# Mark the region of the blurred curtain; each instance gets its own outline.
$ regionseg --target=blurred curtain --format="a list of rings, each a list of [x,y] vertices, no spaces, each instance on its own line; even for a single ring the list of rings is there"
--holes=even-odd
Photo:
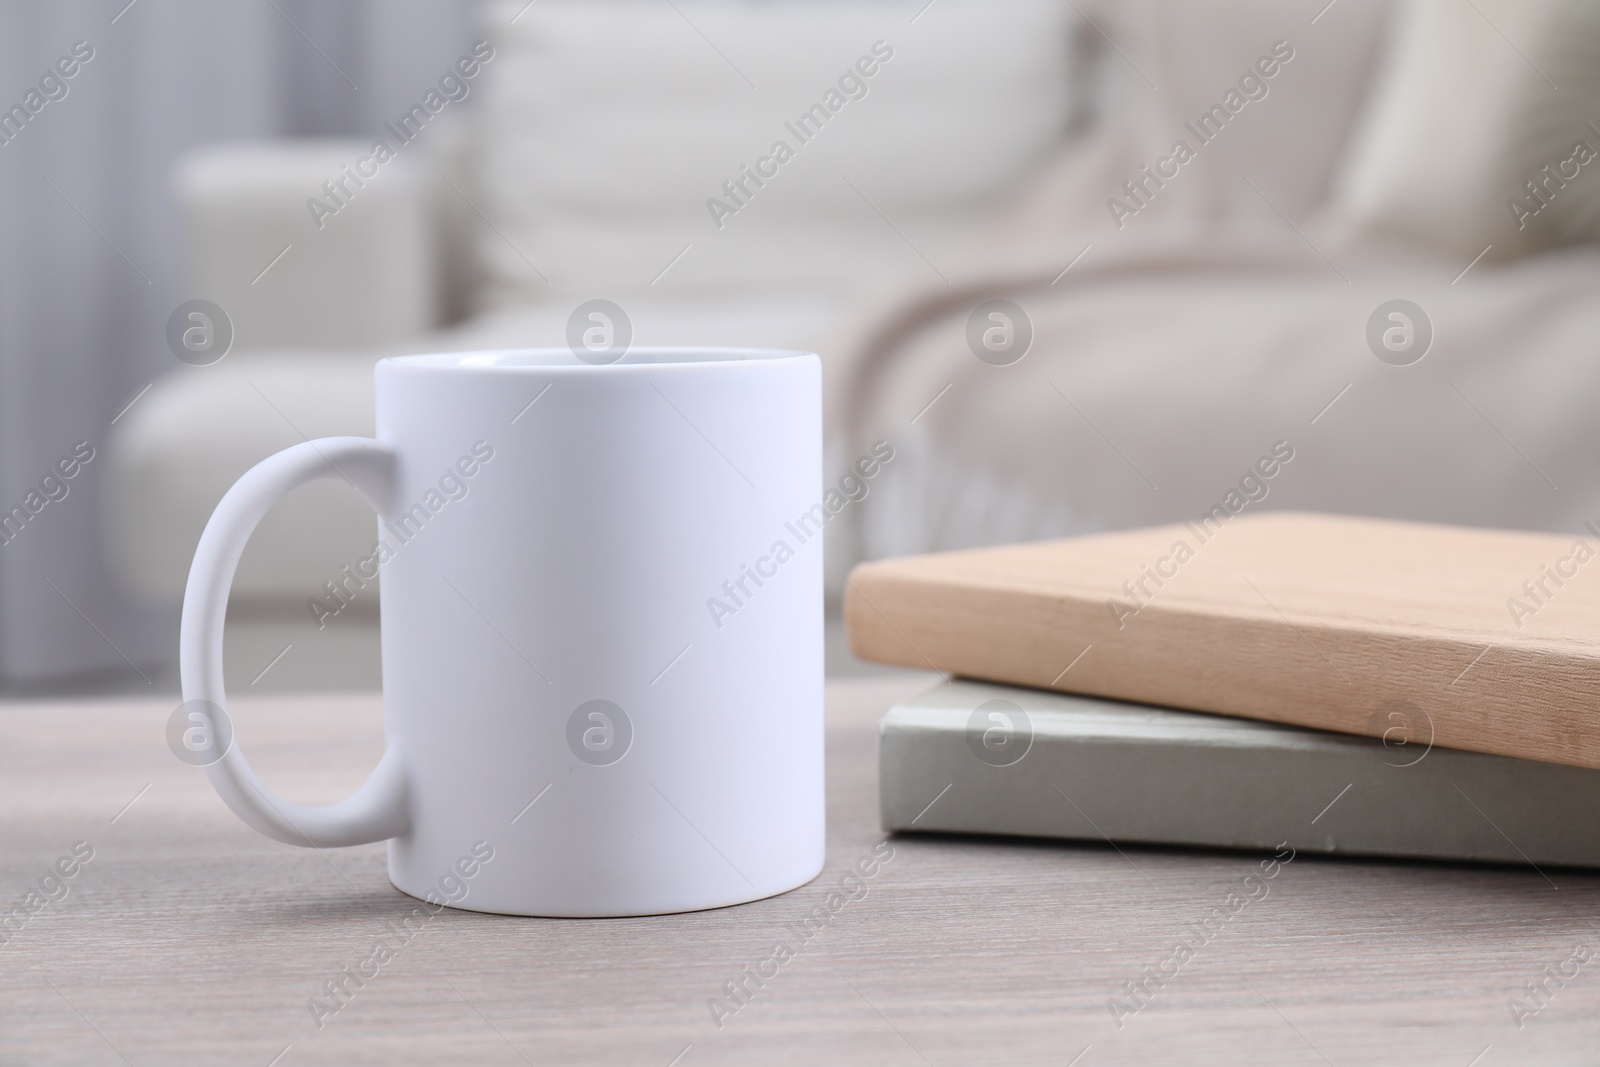
[[[104,467],[91,460],[62,488],[40,480],[81,441],[99,457],[112,419],[174,360],[163,341],[166,316],[188,295],[175,290],[175,233],[168,179],[174,160],[193,145],[220,139],[377,133],[383,120],[467,48],[476,33],[473,0],[39,0],[0,0],[0,113],[20,103],[81,40],[94,54],[38,111],[0,150],[0,514],[30,501],[39,510],[14,538],[0,546],[0,680],[25,680],[96,671],[135,672],[169,655],[177,639],[170,620],[145,617],[117,594],[102,563],[99,494]]]

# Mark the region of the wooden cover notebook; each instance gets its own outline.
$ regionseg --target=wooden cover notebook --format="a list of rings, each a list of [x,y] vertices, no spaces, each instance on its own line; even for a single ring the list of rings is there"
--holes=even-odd
[[[1562,763],[1600,769],[1600,533],[1591,524],[1580,537],[1485,530],[1309,514],[1271,513],[1063,540],[886,560],[860,565],[848,579],[844,611],[852,648],[863,659],[994,681]]]

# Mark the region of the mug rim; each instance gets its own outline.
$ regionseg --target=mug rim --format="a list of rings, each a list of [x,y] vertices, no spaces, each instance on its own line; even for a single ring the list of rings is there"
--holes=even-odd
[[[727,346],[637,346],[629,348],[613,362],[590,362],[579,357],[569,348],[544,347],[471,350],[411,354],[385,357],[377,362],[401,368],[476,371],[494,371],[605,370],[613,368],[647,369],[674,366],[724,366],[774,363],[797,359],[818,358],[815,353],[802,350]]]

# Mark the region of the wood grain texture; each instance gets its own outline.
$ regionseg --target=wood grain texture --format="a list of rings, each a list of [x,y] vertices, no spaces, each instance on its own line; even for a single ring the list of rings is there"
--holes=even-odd
[[[772,949],[878,841],[874,739],[882,711],[930,682],[924,675],[829,688],[829,858],[820,881],[775,899],[718,911],[649,919],[548,921],[443,911],[319,1032],[305,1001],[413,905],[386,882],[381,845],[317,852],[272,843],[237,823],[196,770],[173,759],[162,738],[170,702],[0,705],[0,895],[17,902],[76,840],[90,840],[96,855],[71,881],[70,894],[38,915],[0,950],[0,1063],[9,1064],[312,1064],[599,1064],[1056,1065],[1420,1064],[1447,1067],[1592,1063],[1600,1037],[1600,977],[1586,964],[1519,1031],[1505,1004],[1515,990],[1595,940],[1600,878],[1551,871],[1555,889],[1533,870],[1297,858],[1119,1029],[1106,1005],[1256,871],[1258,857],[1200,851],[936,836],[893,838],[894,856],[761,991],[718,1029],[706,1002]],[[239,734],[266,780],[300,803],[333,801],[360,781],[381,751],[377,697],[240,699],[234,709]]]
[[[863,659],[951,672],[979,679],[1373,735],[1394,727],[1396,712],[1414,721],[1415,737],[1450,747],[1600,768],[1600,559],[1600,539],[1469,529],[1352,518],[1279,513],[1049,542],[887,560],[858,566],[846,587],[845,618],[854,652]]]

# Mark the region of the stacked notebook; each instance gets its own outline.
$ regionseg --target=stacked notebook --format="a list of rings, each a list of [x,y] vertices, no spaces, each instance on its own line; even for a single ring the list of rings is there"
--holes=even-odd
[[[855,653],[865,659],[945,672],[959,677],[889,711],[882,728],[880,784],[886,829],[994,833],[1227,847],[1272,848],[1284,842],[1309,851],[1600,867],[1600,531],[1569,537],[1275,513],[1085,538],[882,561],[857,568],[847,585],[845,616]]]

